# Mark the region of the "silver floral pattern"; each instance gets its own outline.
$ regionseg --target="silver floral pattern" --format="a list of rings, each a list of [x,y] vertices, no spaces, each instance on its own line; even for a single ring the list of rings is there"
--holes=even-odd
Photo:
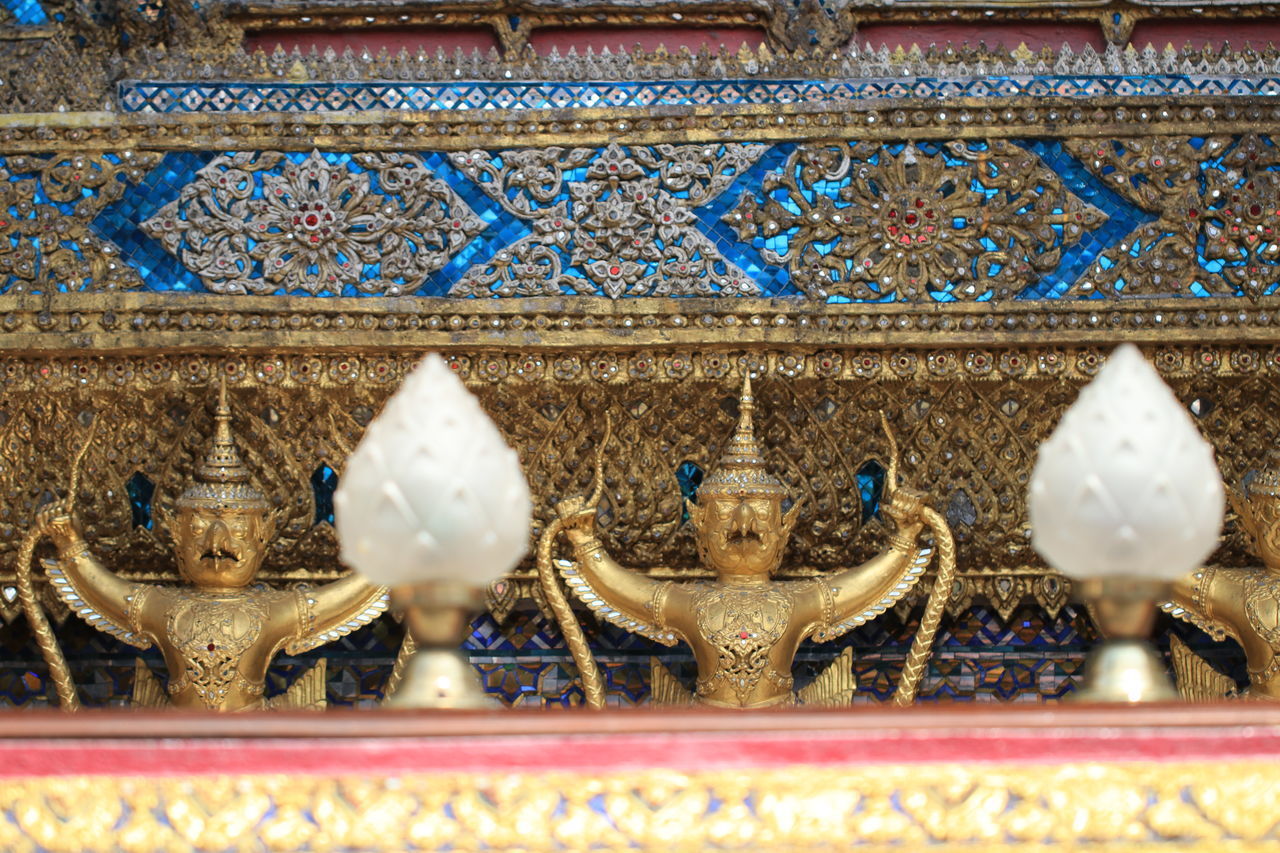
[[[313,152],[302,159],[277,152],[241,153],[215,157],[179,195],[140,227],[199,276],[209,290],[220,293],[308,292],[338,294],[349,288],[364,293],[394,295],[413,292],[486,227],[484,223],[446,183],[435,176],[416,155],[399,153],[356,154],[351,159],[358,168],[353,170],[341,156]]]
[[[694,210],[716,198],[761,157],[768,147],[760,144],[621,146],[612,144],[603,149],[553,147],[492,153],[479,150],[454,153],[450,160],[508,212],[530,224],[532,232],[469,270],[450,290],[453,296],[529,296],[568,293],[599,294],[610,297],[664,295],[757,295],[761,289],[739,267],[727,260],[697,225]]]

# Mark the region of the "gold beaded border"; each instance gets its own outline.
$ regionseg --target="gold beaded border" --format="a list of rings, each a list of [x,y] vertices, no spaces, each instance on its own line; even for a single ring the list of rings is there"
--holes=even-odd
[[[426,111],[375,110],[332,113],[253,113],[121,114],[110,112],[0,114],[0,154],[142,150],[407,150],[609,144],[623,135],[628,145],[688,142],[842,140],[853,139],[875,141],[1097,136],[1209,135],[1260,132],[1280,120],[1280,107],[1264,97],[1230,96],[1100,97],[1083,99],[1020,97],[997,98],[831,100],[794,104],[581,108],[540,110]]]
[[[861,348],[1110,346],[1120,341],[1153,344],[1280,344],[1280,298],[1199,298],[1017,301],[937,304],[823,304],[796,298],[650,298],[611,300],[595,297],[550,297],[492,300],[391,297],[356,298],[272,297],[147,292],[0,295],[0,356],[40,353],[54,354],[162,351],[166,353],[240,351],[276,352],[426,349],[459,350],[643,349],[728,346],[765,348],[771,346]]]

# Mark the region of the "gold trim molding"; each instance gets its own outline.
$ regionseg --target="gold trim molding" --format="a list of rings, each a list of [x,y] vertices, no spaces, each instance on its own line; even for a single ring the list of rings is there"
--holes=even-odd
[[[0,355],[146,352],[263,352],[428,349],[452,350],[645,349],[680,347],[763,347],[858,348],[1114,346],[1120,339],[1142,344],[1273,344],[1280,335],[1280,298],[1058,300],[933,304],[821,303],[795,298],[638,298],[613,301],[592,297],[541,297],[486,300],[459,298],[360,298],[151,293],[90,293],[0,296]]]
[[[1264,97],[1165,96],[1096,97],[1086,100],[1043,97],[958,98],[945,100],[881,99],[873,101],[830,100],[816,104],[765,104],[541,110],[432,111],[382,110],[324,113],[265,113],[122,115],[109,112],[17,113],[0,116],[0,153],[13,154],[73,149],[85,153],[133,148],[144,150],[253,150],[400,151],[418,147],[449,151],[508,146],[518,139],[521,146],[605,145],[623,136],[629,146],[681,142],[775,142],[801,139],[886,141],[1006,138],[1066,135],[1132,137],[1250,133],[1280,119],[1280,109]]]

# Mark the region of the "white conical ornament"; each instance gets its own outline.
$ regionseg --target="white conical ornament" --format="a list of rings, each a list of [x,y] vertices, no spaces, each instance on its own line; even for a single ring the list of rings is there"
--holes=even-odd
[[[1136,347],[1127,343],[1113,352],[1097,378],[1083,389],[1048,440],[1041,445],[1031,480],[1028,503],[1033,547],[1057,570],[1075,579],[1122,578],[1173,581],[1200,567],[1217,545],[1223,520],[1225,496],[1212,448],[1201,436],[1190,416]]]
[[[438,355],[432,354],[414,370],[372,423],[347,461],[334,497],[335,521],[343,561],[375,584],[391,586],[438,581],[460,581],[473,586],[486,585],[508,572],[527,553],[532,505],[528,486],[517,457],[471,393]]]

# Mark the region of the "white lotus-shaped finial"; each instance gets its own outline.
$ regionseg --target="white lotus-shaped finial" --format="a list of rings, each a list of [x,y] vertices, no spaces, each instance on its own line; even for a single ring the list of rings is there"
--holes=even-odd
[[[336,526],[343,560],[373,583],[391,586],[447,579],[478,586],[492,582],[514,567],[528,550],[531,496],[517,457],[474,397],[438,355],[429,355],[409,376],[373,422],[347,461],[334,497]]]
[[[1211,446],[1201,437],[1190,416],[1134,345],[1125,344],[1112,353],[1098,377],[1083,389],[1048,440],[1042,444],[1030,483],[1029,508],[1033,547],[1057,570],[1076,579],[1120,577],[1175,581],[1201,565],[1218,543],[1224,512],[1224,488]]]

